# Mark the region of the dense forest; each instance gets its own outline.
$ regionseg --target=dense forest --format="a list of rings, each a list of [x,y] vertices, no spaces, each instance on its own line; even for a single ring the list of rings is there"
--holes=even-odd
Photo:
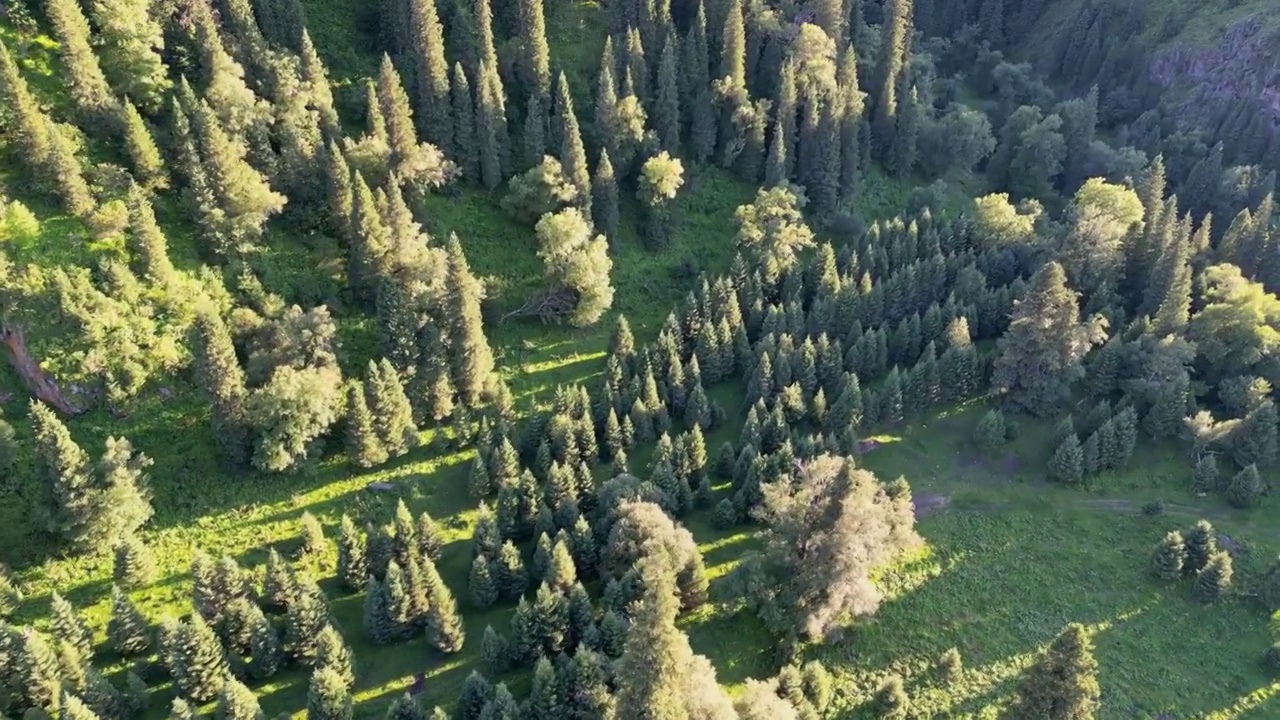
[[[602,4],[503,0],[11,0],[0,15],[0,598],[0,714],[34,720],[357,718],[497,720],[712,720],[957,717],[1014,720],[1274,717],[1280,710],[1280,471],[1280,215],[1274,204],[1280,157],[1280,68],[1265,48],[1280,42],[1280,15],[1270,3],[1001,0],[605,0]]]

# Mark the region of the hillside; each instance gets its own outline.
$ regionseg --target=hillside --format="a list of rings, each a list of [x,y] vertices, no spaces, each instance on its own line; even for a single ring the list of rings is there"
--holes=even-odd
[[[813,1],[271,0],[9,1],[0,26],[0,391],[0,715],[33,719],[406,720],[792,720],[950,717],[989,720],[1269,720],[1280,714],[1280,417],[1280,225],[1273,201],[1280,151],[1270,124],[1278,16],[1272,2]]]

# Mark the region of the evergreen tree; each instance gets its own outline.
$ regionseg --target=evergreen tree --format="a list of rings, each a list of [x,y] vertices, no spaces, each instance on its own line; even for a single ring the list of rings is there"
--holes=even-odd
[[[496,64],[485,62],[480,65],[477,82],[475,126],[476,143],[479,148],[480,179],[487,188],[494,189],[501,183],[508,171],[510,141],[508,131],[504,92]]]
[[[92,632],[71,604],[55,591],[52,595],[51,602],[51,621],[53,638],[71,645],[86,663],[92,658],[93,644]]]
[[[65,78],[72,101],[85,125],[100,131],[113,127],[115,101],[98,60],[90,44],[91,30],[79,3],[74,0],[49,0],[45,8],[59,42],[58,46],[65,71]]]
[[[314,668],[319,650],[320,635],[330,621],[329,609],[323,591],[313,581],[306,581],[299,584],[299,591],[287,610],[285,622],[284,650],[293,660],[305,668]]]
[[[1151,558],[1150,567],[1153,576],[1160,580],[1171,581],[1179,579],[1183,574],[1183,569],[1186,557],[1186,550],[1182,535],[1179,531],[1170,531],[1157,547]]]
[[[543,656],[535,663],[531,691],[523,717],[533,720],[556,720],[563,717],[558,689],[558,684],[555,670],[551,662],[547,657]]]
[[[746,35],[741,0],[730,0],[725,17],[724,25],[721,37],[722,43],[720,66],[717,78],[731,88],[746,88]]]
[[[402,80],[389,55],[383,54],[377,85],[377,95],[381,112],[386,124],[388,142],[391,152],[391,169],[400,169],[417,154],[418,140],[409,99],[403,85]]]
[[[1082,374],[1081,361],[1089,348],[1105,339],[1106,320],[1096,317],[1081,324],[1075,293],[1068,288],[1064,268],[1056,262],[1049,262],[1032,279],[1025,298],[1015,306],[1009,330],[999,339],[992,381],[996,388],[1007,393],[1013,403],[1034,415],[1043,417],[1055,412],[1068,394],[1071,381]]]
[[[1085,460],[1083,450],[1077,435],[1073,433],[1067,436],[1058,447],[1050,461],[1049,469],[1052,476],[1059,481],[1071,485],[1079,483],[1084,477]]]
[[[418,430],[413,421],[411,407],[396,370],[387,359],[383,358],[379,363],[369,362],[365,385],[369,408],[378,437],[389,455],[399,457],[418,445]]]
[[[284,659],[284,654],[280,639],[274,627],[257,605],[246,601],[245,604],[253,610],[251,620],[247,629],[248,637],[249,660],[247,670],[250,677],[260,680],[272,677],[279,671]]]
[[[681,118],[680,97],[678,83],[679,49],[674,33],[668,33],[665,40],[658,70],[657,91],[654,103],[653,118],[654,126],[662,148],[672,154],[679,154],[681,150]]]
[[[1228,592],[1232,584],[1233,572],[1231,556],[1226,551],[1216,551],[1211,554],[1203,568],[1198,571],[1195,583],[1193,587],[1193,597],[1200,602],[1212,602],[1221,598]]]
[[[368,567],[365,543],[354,523],[345,513],[341,521],[338,542],[338,575],[343,587],[349,590],[356,590],[363,586],[368,572]]]
[[[332,670],[342,683],[344,688],[350,689],[356,681],[356,675],[351,666],[351,650],[332,623],[321,630],[319,640],[316,644],[316,661],[315,668],[318,674],[320,670]]]
[[[113,586],[112,599],[112,614],[107,627],[107,636],[112,649],[122,655],[134,655],[147,651],[151,642],[149,625],[146,619],[119,586]]]
[[[265,720],[265,715],[262,710],[255,694],[247,687],[235,678],[227,678],[219,693],[215,714],[216,720]]]
[[[43,159],[50,153],[51,144],[45,115],[32,95],[26,82],[9,52],[7,44],[0,42],[0,97],[6,110],[8,123],[6,128],[15,138],[20,157],[39,175]],[[41,178],[41,183],[48,183],[47,179]]]
[[[1227,487],[1226,496],[1229,503],[1238,508],[1248,508],[1256,506],[1260,501],[1264,491],[1264,487],[1256,464],[1249,464],[1234,476]]]
[[[900,177],[910,176],[916,162],[918,136],[920,132],[922,110],[920,104],[916,85],[912,84],[909,90],[899,93],[892,153],[889,164],[892,170]]]
[[[560,161],[566,177],[577,188],[580,207],[586,216],[590,216],[592,191],[591,180],[588,169],[587,158],[574,108],[571,94],[566,76],[562,71],[558,79],[557,94],[557,111],[558,125],[561,129]],[[537,5],[539,12],[541,11],[541,0],[524,0]]]
[[[309,91],[310,106],[319,116],[319,125],[325,136],[331,142],[342,134],[342,129],[338,115],[334,105],[332,90],[325,68],[317,53],[307,30],[302,28],[300,34],[299,56],[301,61],[300,68],[301,79],[305,82]],[[290,1],[286,4],[296,4]]]
[[[466,638],[462,618],[452,593],[442,580],[433,562],[426,558],[422,566],[425,587],[429,603],[427,622],[428,637],[433,647],[442,652],[453,653],[460,651]]]
[[[59,532],[64,539],[74,543],[83,543],[88,529],[98,511],[94,506],[96,494],[88,455],[75,443],[66,427],[49,408],[42,403],[33,400],[29,406],[34,429],[37,466],[43,480],[52,489],[57,511],[55,522]]]
[[[595,173],[592,179],[592,217],[594,225],[614,244],[618,243],[619,220],[618,191],[617,182],[607,149],[602,149]]]
[[[1049,720],[1086,720],[1095,716],[1099,707],[1100,690],[1097,679],[1097,664],[1093,656],[1092,644],[1083,626],[1073,623],[1063,630],[1039,659],[1024,671],[1013,701],[1000,716],[1005,720],[1034,717]]]
[[[124,149],[130,161],[133,175],[144,188],[153,191],[166,188],[168,184],[162,157],[149,129],[136,108],[130,101],[126,100],[119,105],[119,122],[123,133]]]
[[[157,569],[154,554],[136,535],[127,535],[115,546],[113,574],[114,581],[122,587],[129,589],[135,589],[148,584],[155,579]]]
[[[1215,454],[1205,453],[1200,456],[1195,465],[1192,485],[1193,491],[1199,494],[1206,494],[1216,489],[1219,482],[1219,473]]]
[[[1206,565],[1211,557],[1218,549],[1217,544],[1216,531],[1208,521],[1202,519],[1184,534],[1184,538],[1186,550],[1186,561],[1184,565],[1184,574],[1198,574]]]
[[[891,0],[884,9],[885,19],[882,29],[882,39],[880,53],[874,73],[875,104],[872,126],[877,156],[883,159],[888,159],[895,144],[895,132],[898,122],[898,111],[901,106],[898,97],[903,74],[907,72],[913,0]]]
[[[413,35],[412,48],[416,67],[418,114],[422,122],[423,135],[427,141],[450,153],[455,151],[448,65],[445,58],[445,46],[442,27],[438,15],[435,0],[413,0],[409,3],[411,31]]]
[[[879,716],[885,718],[904,718],[910,710],[910,700],[905,691],[901,677],[895,674],[889,676],[877,691],[874,702]]]
[[[229,669],[223,649],[213,631],[198,613],[192,615],[189,621],[178,625],[173,633],[164,643],[166,663],[177,687],[183,695],[201,703],[210,701],[219,695],[229,675]]]
[[[390,593],[385,583],[381,582],[371,573],[367,578],[362,621],[366,636],[371,642],[377,645],[387,644],[395,641],[401,631],[392,616],[392,611]]]
[[[307,717],[311,720],[351,720],[353,713],[353,702],[346,683],[332,668],[321,667],[312,674],[309,684],[307,699]]]
[[[474,182],[480,180],[480,154],[476,144],[476,132],[475,105],[469,80],[461,62],[454,64],[451,92],[452,104],[452,116],[454,124],[453,138],[455,150],[454,158],[461,168],[463,177]]]
[[[483,555],[477,555],[473,560],[468,582],[468,586],[473,605],[480,609],[487,608],[497,601],[501,591],[491,573],[491,561]]]
[[[347,398],[347,441],[348,455],[352,463],[360,467],[367,468],[383,464],[388,458],[388,454],[374,428],[373,418],[365,401],[366,393],[365,384],[359,380],[353,380],[348,383]]]
[[[84,177],[80,159],[76,156],[75,148],[71,140],[58,124],[49,118],[45,118],[45,135],[50,141],[47,155],[43,156],[40,171],[45,176],[51,188],[60,199],[64,208],[71,214],[83,220],[94,210],[95,202],[87,182]]]
[[[542,0],[520,0],[517,4],[517,30],[516,35],[520,40],[520,54],[517,68],[521,86],[537,93],[544,107],[550,107],[551,76],[550,69],[550,53],[546,35],[544,12]]]
[[[711,84],[709,50],[707,32],[707,21],[703,2],[699,0],[695,17],[688,30],[683,45],[683,60],[687,72],[681,75],[686,79],[684,107],[688,108],[690,118],[689,139],[694,161],[705,164],[714,151],[716,139],[714,111]]]
[[[445,279],[447,331],[452,353],[451,368],[455,386],[463,402],[469,406],[477,406],[494,370],[493,356],[484,333],[480,307],[483,289],[471,273],[456,236],[451,236],[448,246],[447,274]]]
[[[101,48],[101,63],[104,73],[119,94],[127,97],[140,104],[150,113],[160,110],[163,94],[171,85],[162,58],[165,45],[161,24],[151,15],[149,3],[144,0],[125,0],[121,2],[108,2],[97,0],[92,3],[92,15],[99,32],[94,38]]]

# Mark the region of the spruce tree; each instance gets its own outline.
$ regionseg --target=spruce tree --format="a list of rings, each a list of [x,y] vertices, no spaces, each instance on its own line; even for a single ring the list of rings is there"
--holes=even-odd
[[[451,155],[455,152],[448,64],[445,58],[445,46],[442,27],[438,14],[435,0],[411,0],[410,4],[410,25],[413,36],[411,44],[416,68],[418,113],[425,139]]]
[[[1186,561],[1184,565],[1184,573],[1190,575],[1196,574],[1205,567],[1211,557],[1218,549],[1216,531],[1208,521],[1203,519],[1198,522],[1184,534],[1184,538],[1186,549]]]
[[[386,123],[389,144],[391,151],[391,169],[398,170],[417,155],[418,139],[409,99],[400,75],[391,60],[390,56],[384,53],[377,82],[377,94],[381,111]]]
[[[350,720],[353,716],[353,702],[346,683],[332,668],[320,667],[312,675],[308,686],[307,703],[307,717],[311,720]]]
[[[256,604],[246,603],[252,610],[252,617],[247,628],[249,661],[246,667],[249,677],[259,680],[271,678],[278,672],[283,663],[284,654],[280,638],[273,624]]]
[[[395,457],[401,456],[418,445],[418,430],[413,421],[411,407],[396,370],[387,359],[383,359],[377,363],[370,361],[367,369],[365,386],[369,408],[378,437],[389,455]]]
[[[68,601],[55,591],[51,598],[51,621],[53,637],[58,640],[70,644],[78,653],[85,662],[91,661],[93,649],[93,637],[90,629],[75,609]]]
[[[679,62],[679,49],[675,34],[670,31],[666,36],[658,69],[657,91],[653,107],[653,124],[662,148],[672,154],[678,155],[681,151],[681,131],[682,125],[679,88],[678,84]]]
[[[579,207],[590,217],[592,189],[586,154],[566,75],[561,71],[557,87],[557,111],[558,125],[561,129],[560,161],[566,178],[578,189]],[[541,7],[541,0],[525,0],[535,2]]]
[[[43,481],[52,489],[56,506],[55,525],[62,538],[73,543],[81,543],[96,515],[94,486],[89,457],[73,440],[68,429],[46,405],[34,400],[29,404],[34,430],[37,467]]]
[[[1100,690],[1097,679],[1097,664],[1093,656],[1092,643],[1083,626],[1073,624],[1066,627],[1034,663],[1024,671],[1013,701],[1001,715],[1002,720],[1034,717],[1049,720],[1087,720],[1094,717],[1098,711]]]
[[[61,201],[63,207],[71,214],[85,220],[94,209],[95,202],[91,191],[84,177],[81,162],[69,137],[53,120],[45,117],[45,135],[49,140],[49,147],[47,155],[43,157],[41,172],[47,177],[51,188]]]
[[[517,30],[516,35],[520,40],[520,54],[517,68],[521,86],[537,93],[541,100],[543,107],[549,107],[551,87],[550,54],[546,36],[544,12],[542,0],[520,0],[517,4]]]
[[[148,621],[119,586],[113,586],[112,595],[112,613],[107,628],[107,635],[110,645],[114,651],[125,656],[138,654],[144,652],[150,647],[151,641]]]
[[[166,188],[169,183],[165,174],[163,159],[150,131],[133,103],[126,100],[119,105],[119,122],[123,133],[124,149],[129,159],[134,176],[143,187],[153,191]]]
[[[347,451],[352,463],[359,467],[370,468],[386,462],[388,454],[374,428],[373,419],[365,400],[366,394],[364,383],[359,380],[352,380],[348,383],[347,398]]]
[[[473,559],[468,582],[468,587],[472,603],[477,608],[484,609],[490,606],[498,600],[500,594],[500,590],[491,572],[491,560],[482,555],[478,555]]]
[[[910,88],[898,94],[898,107],[894,132],[892,153],[889,159],[890,168],[899,177],[910,176],[916,163],[918,137],[920,132],[922,108],[921,109],[916,84],[911,84]]]
[[[592,216],[594,224],[614,245],[618,242],[619,218],[618,193],[617,180],[606,148],[602,149],[595,173],[592,179]]]
[[[741,0],[730,0],[721,36],[722,44],[719,69],[717,80],[724,81],[730,88],[746,88],[746,37],[742,4]]]
[[[354,591],[363,588],[368,571],[365,542],[356,526],[349,516],[344,514],[341,521],[338,542],[338,576],[344,588]]]
[[[466,638],[461,615],[451,591],[444,583],[435,566],[429,559],[425,559],[422,565],[424,584],[429,603],[427,619],[428,638],[433,647],[442,652],[453,653],[460,651]]]
[[[1065,438],[1056,450],[1050,461],[1049,468],[1051,475],[1057,480],[1065,484],[1072,485],[1079,483],[1083,479],[1085,461],[1083,449],[1077,435],[1073,433]]]
[[[1168,581],[1176,580],[1182,577],[1184,565],[1186,558],[1186,547],[1181,533],[1175,530],[1168,533],[1158,545],[1150,560],[1150,569],[1153,576],[1159,580]]]
[[[113,577],[115,582],[126,589],[135,589],[148,584],[154,580],[157,572],[156,562],[154,554],[136,535],[127,535],[116,545],[114,553]]]
[[[312,581],[300,582],[298,594],[288,608],[285,620],[284,648],[289,657],[302,666],[308,668],[314,667],[318,653],[320,634],[330,621],[329,609],[323,591]]]
[[[465,405],[477,407],[494,371],[493,355],[484,332],[480,304],[483,291],[479,283],[472,275],[457,237],[452,235],[447,248],[448,258],[445,285],[446,298],[445,313],[449,341],[451,349],[451,367],[454,384]]]
[[[111,129],[115,119],[114,113],[115,101],[98,60],[90,44],[91,30],[79,3],[74,0],[49,0],[45,8],[59,42],[58,46],[65,71],[65,78],[71,99],[78,112],[83,123],[98,132]]]
[[[309,106],[317,113],[320,127],[327,139],[331,142],[342,134],[342,127],[335,107],[332,90],[325,67],[320,59],[308,32],[304,27],[300,34],[299,54],[301,79],[306,83],[310,99]]]
[[[7,130],[15,137],[20,157],[39,176],[43,158],[51,151],[51,143],[44,113],[32,95],[26,82],[9,52],[6,43],[0,41],[0,99],[5,107],[8,121]],[[42,183],[47,183],[47,178],[40,178]]]
[[[1256,506],[1261,500],[1265,487],[1260,477],[1257,464],[1249,464],[1237,473],[1232,479],[1227,487],[1226,496],[1229,503],[1238,508],[1250,508]]]
[[[528,699],[524,717],[530,720],[556,720],[563,717],[555,670],[550,660],[545,656],[539,658],[535,664],[530,695]]]
[[[196,612],[187,622],[179,624],[169,639],[164,643],[166,659],[169,671],[176,685],[183,695],[201,703],[208,702],[218,696],[229,675],[229,669],[226,657],[217,637],[201,616]]]
[[[1222,598],[1229,590],[1232,584],[1233,572],[1231,556],[1225,551],[1216,551],[1211,554],[1203,568],[1198,571],[1195,583],[1193,587],[1193,597],[1200,602],[1212,602]]]
[[[238,680],[234,678],[228,678],[219,692],[215,714],[216,720],[265,720],[265,715],[262,710],[256,696],[251,690]]]
[[[475,141],[478,148],[479,178],[485,187],[492,190],[502,183],[508,169],[509,140],[504,93],[495,63],[484,62],[480,65],[476,92]]]
[[[890,157],[894,146],[898,112],[900,105],[897,97],[903,73],[907,72],[911,26],[912,0],[890,0],[884,10],[885,20],[882,26],[882,37],[880,53],[874,75],[875,104],[872,125],[877,156],[884,160]]]
[[[455,150],[454,159],[460,167],[464,178],[474,182],[480,180],[480,155],[476,144],[476,132],[475,107],[470,83],[463,65],[459,62],[454,65],[451,90],[452,106],[452,117],[454,124],[453,138]]]
[[[1215,453],[1203,453],[1196,462],[1193,475],[1192,488],[1196,494],[1206,494],[1216,489],[1219,482],[1219,473]]]
[[[391,615],[391,604],[389,594],[385,584],[380,581],[371,573],[366,580],[366,585],[362,621],[365,634],[369,641],[377,645],[392,643],[398,638],[399,630]]]

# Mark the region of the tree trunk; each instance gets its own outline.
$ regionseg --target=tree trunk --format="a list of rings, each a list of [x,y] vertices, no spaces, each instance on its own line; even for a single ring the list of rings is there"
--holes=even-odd
[[[18,327],[0,326],[0,339],[8,349],[7,357],[10,364],[22,379],[31,395],[53,408],[64,416],[72,417],[82,413],[83,409],[77,407],[64,398],[56,383],[39,366],[27,349],[22,329]]]

